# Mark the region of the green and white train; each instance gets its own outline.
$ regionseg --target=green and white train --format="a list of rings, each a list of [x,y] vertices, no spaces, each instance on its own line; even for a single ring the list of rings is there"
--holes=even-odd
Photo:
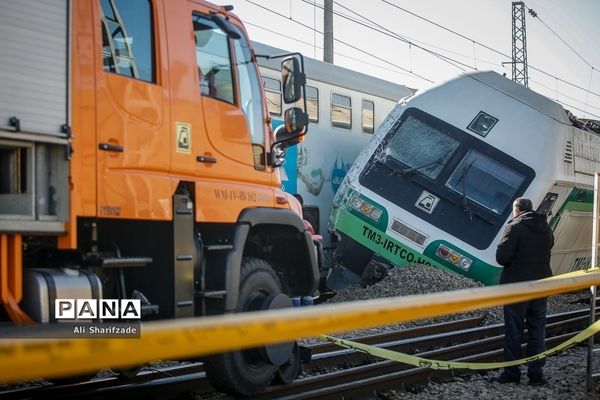
[[[547,216],[555,235],[555,245],[552,251],[552,267],[554,275],[589,266],[591,259],[593,180],[595,172],[600,170],[600,138],[598,129],[587,129],[559,104],[494,72],[476,72],[458,77],[402,101],[389,114],[347,174],[335,197],[328,227],[341,239],[338,252],[345,267],[344,278],[351,282],[360,279],[371,256],[376,253],[398,266],[420,263],[452,271],[489,285],[498,283],[501,269],[495,260],[496,245],[512,212],[512,201],[519,196],[530,197],[539,212]],[[332,282],[331,287],[340,287],[339,282]]]

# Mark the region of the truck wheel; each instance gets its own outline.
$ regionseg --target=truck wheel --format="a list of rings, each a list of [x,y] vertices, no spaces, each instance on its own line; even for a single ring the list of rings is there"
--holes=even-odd
[[[207,376],[213,386],[218,390],[222,392],[235,395],[250,396],[257,394],[269,385],[279,367],[289,360],[295,343],[287,343],[225,353],[209,357],[205,361]],[[240,284],[238,304],[235,312],[246,312],[279,308],[292,307],[291,300],[285,295],[281,293],[281,286],[279,280],[272,267],[264,260],[253,258],[245,258],[240,273]]]
[[[288,384],[289,383],[296,379],[300,372],[300,353],[299,346],[295,344],[292,354],[286,363],[280,366],[276,372],[274,379],[274,383]]]

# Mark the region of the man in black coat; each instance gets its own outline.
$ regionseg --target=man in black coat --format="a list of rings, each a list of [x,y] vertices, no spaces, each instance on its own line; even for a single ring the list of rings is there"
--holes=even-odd
[[[552,276],[550,265],[550,251],[554,243],[554,238],[545,216],[532,212],[532,201],[522,196],[513,202],[513,219],[508,222],[502,237],[498,244],[496,252],[496,260],[503,268],[500,279],[500,283],[510,283],[541,279]],[[527,356],[531,356],[545,351],[546,297],[515,304],[504,305],[505,335],[504,360],[509,361],[521,358],[521,342],[525,326],[528,328]],[[528,363],[529,385],[540,385],[546,382],[543,373],[544,359]],[[501,383],[519,383],[521,374],[518,366],[504,368],[503,374],[491,379]]]

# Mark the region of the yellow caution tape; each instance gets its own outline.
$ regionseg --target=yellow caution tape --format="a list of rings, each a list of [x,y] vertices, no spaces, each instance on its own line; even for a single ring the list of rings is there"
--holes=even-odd
[[[75,337],[60,339],[30,339],[15,337],[0,338],[0,382],[12,382],[40,377],[51,378],[96,371],[102,368],[119,368],[132,366],[155,360],[177,360],[277,343],[320,334],[336,334],[340,332],[474,310],[494,306],[514,303],[600,285],[600,272],[596,270],[571,273],[552,280],[544,280],[429,294],[372,300],[342,304],[322,305],[297,309],[286,309],[186,319],[143,322],[140,339],[87,339]]]
[[[359,343],[326,335],[319,335],[323,338],[332,343],[348,348],[361,351],[374,356],[410,365],[438,370],[462,369],[477,370],[496,369],[511,366],[523,364],[545,358],[551,355],[565,350],[579,343],[588,338],[600,330],[600,319],[581,332],[570,339],[546,351],[533,356],[517,360],[500,362],[485,362],[479,363],[459,362],[440,360],[433,360],[410,355]]]

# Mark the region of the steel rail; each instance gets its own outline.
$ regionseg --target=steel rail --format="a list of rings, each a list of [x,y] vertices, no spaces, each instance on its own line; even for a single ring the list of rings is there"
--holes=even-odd
[[[349,350],[328,350],[329,346],[321,344],[312,346],[313,356],[309,368],[322,374],[296,380],[290,384],[270,387],[255,399],[268,399],[339,398],[346,395],[354,398],[371,397],[374,390],[380,392],[426,381],[434,377],[452,376],[453,371],[437,371],[409,366],[391,361],[381,361],[361,352]],[[472,319],[436,325],[412,328],[402,331],[364,337],[362,341],[404,353],[418,353],[421,357],[470,361],[498,360],[502,358],[503,324],[461,329],[456,328],[474,323]],[[227,399],[232,398],[215,392],[206,379],[200,363],[189,366],[173,367],[168,377],[164,372],[147,373],[132,380],[121,380],[114,378],[77,385],[52,388],[41,388],[28,393],[29,398],[59,397],[64,398],[94,398],[129,399],[132,395],[157,398],[168,398],[178,393],[187,392],[203,393],[203,398]],[[548,316],[547,332],[549,336],[570,330],[582,329],[587,323],[588,311],[583,310]],[[574,335],[574,332],[547,340],[557,342]],[[432,329],[438,330],[433,334],[424,336],[423,332],[432,333]],[[445,326],[446,332],[442,332],[440,326]],[[338,370],[342,364],[346,369]]]

